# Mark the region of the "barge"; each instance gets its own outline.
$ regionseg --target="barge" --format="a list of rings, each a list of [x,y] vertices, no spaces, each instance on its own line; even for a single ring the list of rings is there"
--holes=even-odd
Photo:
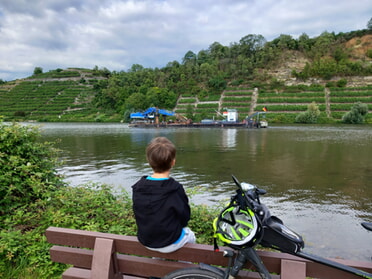
[[[178,116],[173,112],[171,112],[153,107],[148,109],[144,112],[131,113],[130,118],[131,116],[132,121],[129,125],[129,127],[138,128],[164,128],[168,127],[207,128],[228,128],[232,127],[253,128],[268,128],[268,123],[265,118],[265,112],[257,112],[247,117],[241,122],[238,121],[238,112],[234,109],[229,109],[223,114],[224,120],[204,119],[200,122],[193,122],[185,117],[177,117],[177,122],[170,121],[166,121],[166,116]],[[159,121],[160,116],[162,115],[163,121]]]

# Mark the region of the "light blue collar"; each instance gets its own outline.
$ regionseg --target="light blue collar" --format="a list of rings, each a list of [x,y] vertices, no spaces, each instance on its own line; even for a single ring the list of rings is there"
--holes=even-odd
[[[167,180],[170,178],[155,178],[151,176],[147,176],[147,178],[145,179],[149,180],[158,181]]]

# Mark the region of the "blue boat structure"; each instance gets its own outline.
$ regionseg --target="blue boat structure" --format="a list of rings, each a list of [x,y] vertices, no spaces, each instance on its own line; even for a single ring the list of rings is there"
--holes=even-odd
[[[163,109],[160,109],[155,107],[151,107],[142,112],[135,112],[130,114],[131,124],[132,125],[143,125],[149,124],[154,125],[159,125],[160,123],[160,117],[164,118],[163,119],[162,123],[166,122],[166,117],[169,116],[174,116],[175,114],[174,112]]]

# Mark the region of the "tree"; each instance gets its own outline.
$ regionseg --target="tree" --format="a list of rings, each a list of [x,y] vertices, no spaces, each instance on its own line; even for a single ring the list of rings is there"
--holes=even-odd
[[[339,47],[336,47],[332,55],[336,61],[338,63],[342,61],[342,60],[346,60],[347,58],[347,54],[342,47],[338,46]]]
[[[278,41],[277,45],[281,50],[288,49],[296,49],[298,48],[297,41],[293,39],[291,35],[289,35],[281,34],[277,40]]]
[[[132,109],[135,110],[142,110],[147,108],[148,106],[146,102],[145,101],[145,95],[141,93],[134,93],[126,99],[125,104],[126,108],[130,110]]]
[[[210,59],[210,57],[208,51],[204,50],[200,50],[202,51],[199,51],[197,57],[197,61],[199,65],[206,63],[208,63]]]
[[[212,59],[221,59],[226,57],[227,55],[228,49],[229,48],[222,45],[218,42],[214,42],[214,43],[210,45],[209,49],[209,53]]]
[[[354,104],[350,111],[343,115],[342,120],[343,123],[350,124],[359,124],[364,122],[365,118],[368,113],[368,108],[367,104],[363,104],[360,102]]]
[[[312,46],[311,53],[312,58],[319,58],[325,56],[330,51],[331,47],[335,40],[335,36],[334,33],[330,33],[326,31],[321,34],[321,35],[314,39],[314,45]]]
[[[139,72],[144,70],[144,67],[142,65],[138,64],[133,64],[131,67],[130,72]]]
[[[168,89],[164,89],[157,87],[151,87],[146,94],[146,102],[150,107],[154,106],[159,108],[163,108],[170,109],[174,107],[176,103],[177,97],[172,91],[168,91]]]
[[[203,81],[207,80],[208,78],[217,72],[217,69],[208,63],[204,63],[200,65],[200,79]]]
[[[298,47],[300,51],[308,51],[310,50],[312,45],[312,41],[306,33],[302,33],[299,38],[298,41]]]
[[[43,69],[40,67],[35,67],[34,70],[33,74],[35,75],[42,74],[43,73]]]
[[[191,51],[188,51],[185,55],[183,59],[182,64],[195,64],[196,62],[196,54],[190,50]]]
[[[296,123],[313,124],[317,123],[318,118],[320,114],[320,111],[318,107],[315,102],[312,102],[308,107],[307,111],[303,112],[296,116],[295,121]]]
[[[208,81],[208,86],[212,92],[213,93],[220,93],[226,88],[227,84],[227,83],[222,76],[218,75],[213,77]]]
[[[337,74],[337,64],[335,60],[331,58],[327,57],[323,58],[321,58],[315,61],[312,66],[313,75],[321,77],[327,80],[331,79],[333,76]]]
[[[264,37],[262,35],[258,35],[250,34],[241,38],[239,42],[241,47],[241,54],[242,54],[248,57],[252,56],[253,54],[263,47],[266,41]]]
[[[372,30],[372,18],[368,21],[367,26],[367,28],[370,30]]]

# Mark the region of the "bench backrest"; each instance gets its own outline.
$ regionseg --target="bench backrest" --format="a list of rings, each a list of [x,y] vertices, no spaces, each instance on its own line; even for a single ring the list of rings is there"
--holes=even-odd
[[[229,260],[223,257],[223,252],[215,252],[212,245],[196,244],[188,244],[181,249],[172,253],[165,254],[149,250],[139,243],[137,237],[72,229],[49,227],[46,232],[48,242],[54,244],[50,251],[51,259],[56,262],[70,264],[75,267],[66,271],[63,278],[120,278],[119,273],[137,277],[161,277],[176,269],[195,266],[186,262],[210,264],[225,267]],[[308,277],[323,278],[339,278],[348,279],[359,278],[351,274],[297,257],[283,253],[264,251],[258,251],[259,255],[269,271],[280,275],[274,275],[273,278],[290,279],[299,279]],[[372,263],[337,260],[339,262],[372,272]],[[259,278],[255,272],[241,271],[238,277],[245,278]],[[75,277],[69,273],[79,273],[82,277]],[[253,268],[248,262],[246,268]]]

